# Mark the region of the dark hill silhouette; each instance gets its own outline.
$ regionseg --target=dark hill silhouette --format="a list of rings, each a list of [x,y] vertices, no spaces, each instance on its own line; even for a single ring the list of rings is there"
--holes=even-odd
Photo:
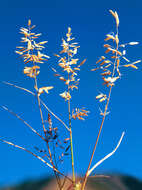
[[[142,190],[142,181],[130,176],[120,175],[109,175],[109,177],[90,177],[88,180],[86,190]],[[48,176],[48,178],[40,180],[32,181],[27,181],[21,184],[11,187],[0,188],[0,190],[56,190],[56,184],[53,178],[49,178]]]

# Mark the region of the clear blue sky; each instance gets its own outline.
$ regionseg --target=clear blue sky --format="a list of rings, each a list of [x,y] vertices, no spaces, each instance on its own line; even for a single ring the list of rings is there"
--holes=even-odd
[[[80,74],[80,86],[79,91],[74,92],[72,105],[76,107],[86,107],[90,112],[88,119],[82,121],[73,122],[73,136],[76,168],[76,172],[81,174],[85,171],[97,134],[100,122],[99,111],[99,106],[95,98],[98,92],[102,88],[99,74],[90,71],[99,56],[103,55],[104,51],[102,46],[105,35],[113,31],[114,20],[110,14],[108,9],[117,10],[120,20],[120,39],[122,43],[133,41],[139,41],[140,45],[136,47],[131,47],[128,52],[128,56],[133,60],[142,59],[142,2],[139,0],[100,1],[90,0],[74,0],[70,1],[60,0],[48,0],[44,1],[28,0],[20,1],[16,0],[10,1],[5,0],[0,3],[0,49],[1,55],[0,68],[0,81],[8,81],[32,90],[32,81],[22,74],[22,70],[24,66],[23,61],[14,53],[15,49],[19,44],[20,39],[19,28],[26,25],[29,18],[31,19],[33,24],[37,26],[36,30],[43,34],[41,39],[48,40],[48,44],[47,53],[51,58],[48,63],[43,65],[41,71],[42,76],[39,83],[44,86],[48,84],[54,86],[54,89],[49,96],[43,98],[48,102],[48,106],[67,122],[66,118],[63,116],[66,112],[67,106],[58,95],[63,89],[62,83],[53,77],[53,73],[50,66],[56,67],[58,60],[51,55],[59,52],[62,37],[65,35],[68,25],[72,28],[73,33],[81,47],[79,51],[79,58],[87,58],[87,62],[82,67]],[[110,114],[106,120],[94,160],[94,163],[111,151],[117,143],[123,130],[127,131],[125,137],[119,149],[116,154],[97,168],[96,172],[106,172],[108,171],[119,172],[135,176],[142,179],[142,169],[141,165],[142,157],[142,140],[141,136],[142,132],[142,88],[142,67],[139,63],[139,70],[130,69],[124,70],[122,78],[113,89],[110,107]],[[51,170],[46,167],[42,163],[26,153],[2,143],[0,143],[0,185],[11,184],[33,177],[39,177],[51,174]],[[1,84],[0,104],[5,105],[22,116],[28,121],[37,129],[39,128],[39,118],[33,97],[17,89]],[[0,136],[16,143],[31,148],[40,144],[40,140],[31,133],[22,123],[5,111],[0,109]],[[66,164],[67,171],[70,171],[70,167]]]

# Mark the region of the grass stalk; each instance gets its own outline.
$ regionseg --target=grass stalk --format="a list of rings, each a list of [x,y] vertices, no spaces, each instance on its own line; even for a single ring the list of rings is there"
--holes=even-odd
[[[112,87],[111,85],[109,92],[109,94],[105,108],[104,115],[102,119],[102,120],[99,130],[96,141],[94,146],[93,151],[91,155],[91,160],[90,158],[89,164],[87,170],[85,174],[85,177],[84,177],[82,185],[81,190],[84,190],[87,180],[88,176],[88,172],[91,166],[92,161],[94,156],[94,154],[96,150],[98,143],[102,130],[106,115],[107,111],[110,98],[112,89]]]
[[[61,186],[61,182],[59,177],[56,171],[57,170],[56,166],[55,166],[53,161],[52,154],[51,150],[49,146],[49,143],[48,142],[46,143],[48,151],[50,157],[50,161],[53,167],[53,169],[56,179],[59,189],[62,190]],[[40,99],[38,95],[38,90],[36,94],[37,96],[38,104],[40,112],[40,115],[42,123],[44,134],[46,139],[47,134],[46,136],[46,131],[44,123],[43,114],[42,112]],[[35,88],[38,89],[37,79],[35,75]]]
[[[74,163],[74,159],[73,148],[73,144],[72,131],[71,118],[70,103],[70,98],[68,101],[68,107],[69,119],[69,123],[70,135],[70,139],[71,153],[72,168],[72,177],[73,183],[75,186],[75,176]],[[69,92],[69,85],[68,87],[68,94]]]
[[[88,167],[86,172],[85,175],[82,185],[81,190],[85,190],[84,189],[86,185],[88,176],[88,172],[91,166],[94,155],[95,152],[97,147],[98,143],[102,130],[103,126],[106,116],[107,112],[110,99],[112,90],[112,84],[110,87],[108,96],[107,101],[106,103],[104,112],[101,124],[99,130],[96,141],[94,146],[93,151],[91,155],[91,159],[90,159]],[[116,51],[115,55],[116,57],[114,61],[113,67],[112,78],[114,77],[116,67],[116,63],[118,58],[118,49],[119,41],[116,41]],[[116,25],[116,34],[118,37],[118,25]]]

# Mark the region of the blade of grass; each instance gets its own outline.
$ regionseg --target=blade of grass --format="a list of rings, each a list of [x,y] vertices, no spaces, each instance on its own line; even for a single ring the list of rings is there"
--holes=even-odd
[[[89,170],[87,174],[88,177],[93,171],[96,167],[97,167],[107,159],[110,157],[116,152],[120,145],[123,139],[125,132],[123,132],[120,139],[119,140],[118,144],[117,145],[114,150],[110,153],[108,154],[103,158],[99,161],[90,169]]]

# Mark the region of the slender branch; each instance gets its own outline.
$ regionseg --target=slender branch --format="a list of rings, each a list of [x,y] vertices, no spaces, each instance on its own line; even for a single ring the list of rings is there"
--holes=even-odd
[[[32,125],[30,125],[23,119],[18,115],[11,110],[10,110],[5,106],[0,106],[5,110],[9,112],[9,113],[13,115],[21,121],[28,127],[37,135],[43,140],[45,141],[44,137],[37,132],[33,127],[30,126]]]
[[[46,108],[48,112],[52,114],[57,120],[61,122],[68,131],[70,131],[70,130],[66,124],[56,115],[51,111],[43,101],[43,99],[42,101],[40,97],[39,96],[41,104]],[[14,87],[25,91],[33,95],[34,96],[36,96],[36,94],[31,91],[27,89],[16,85],[5,81],[2,81],[2,83],[9,85]]]
[[[66,177],[65,179],[64,177],[63,182],[61,185],[61,190],[63,190],[63,188],[66,182]]]
[[[27,126],[36,134],[43,140],[46,141],[42,135],[41,135],[33,128],[23,119],[18,115],[12,111],[10,110],[5,106],[0,106],[5,110],[9,112],[9,113],[13,115],[20,120]],[[53,171],[56,172],[56,168],[57,169],[54,165],[55,170]],[[15,145],[15,147],[20,147],[17,145]],[[60,174],[64,176],[64,175],[60,173]],[[5,142],[7,142],[6,140]],[[57,173],[59,173],[58,171]],[[4,141],[3,140],[3,142],[4,142]],[[53,166],[53,163],[52,164]],[[65,177],[66,179],[66,176]]]
[[[116,147],[115,148],[112,152],[108,154],[103,158],[99,161],[88,171],[87,176],[89,176],[96,167],[97,167],[103,162],[114,154],[119,147],[121,143],[124,136],[125,132],[123,132],[119,141]]]
[[[0,136],[0,141],[1,141],[5,143],[20,149],[26,151],[24,152],[29,152],[27,153],[31,154],[38,159],[44,163],[49,167],[54,170],[54,171],[58,173],[67,179],[72,182],[72,180],[67,176],[66,176],[51,165],[48,163],[42,158],[29,150],[25,148],[20,146],[8,141],[1,139],[1,138]]]
[[[50,147],[48,142],[46,143],[50,158],[52,166],[53,166],[53,169],[57,182],[58,185],[60,190],[61,190],[61,186],[60,179],[56,173],[57,168],[56,167],[53,161],[52,154]],[[45,137],[46,139],[47,136],[45,127],[44,123],[43,114],[41,107],[41,102],[38,94],[38,90],[36,93],[37,101],[38,99],[38,104],[40,112],[41,120],[42,124]],[[37,79],[35,75],[35,79],[34,77],[35,81],[35,88],[38,89]]]
[[[71,154],[72,168],[72,174],[73,186],[75,186],[75,177],[74,164],[74,160],[73,145],[72,131],[71,118],[71,112],[70,103],[70,99],[68,99],[68,107],[69,121],[70,136],[70,142],[71,150]],[[69,89],[70,82],[68,84],[68,92],[70,95],[70,87]],[[70,61],[70,57],[68,52],[68,63]],[[69,77],[69,72],[68,75],[68,81],[70,81]]]
[[[35,72],[34,81],[35,85],[34,86],[36,90],[36,95],[38,103],[38,105],[40,113],[41,121],[45,137],[47,140],[47,135],[44,121],[42,108],[41,107],[41,101],[39,97],[38,90],[38,85],[37,76]],[[57,170],[53,162],[52,155],[49,144],[47,141],[46,143],[48,150],[50,158],[50,161],[53,167],[53,170],[56,177],[59,188],[60,190],[60,182],[58,180],[55,169]],[[29,26],[29,33],[32,31],[30,31],[31,29],[29,24]],[[35,62],[33,59],[33,64],[35,67]],[[30,40],[32,43],[31,34],[30,36]],[[32,49],[32,53],[33,55],[33,51]]]
[[[72,136],[72,132],[71,119],[70,106],[70,100],[68,100],[68,108],[69,116],[69,120],[70,134],[70,139],[71,153],[72,167],[72,173],[73,177],[72,175],[73,181],[75,184],[75,177],[74,166],[74,162],[73,149],[73,145]]]
[[[75,176],[74,165],[74,161],[73,148],[73,144],[72,133],[72,129],[70,127],[70,138],[71,152],[72,165],[73,179],[73,183],[75,183]]]
[[[44,122],[42,109],[41,108],[41,103],[38,93],[38,91],[37,91],[36,90],[36,95],[38,102],[38,103],[40,114],[42,125],[45,137],[46,139],[47,136]],[[55,168],[55,166],[52,159],[52,155],[48,142],[46,142],[47,147],[49,154],[52,166],[54,167],[52,168]],[[34,80],[35,78],[35,88],[38,90],[38,86],[37,81],[36,74]],[[59,186],[60,187],[57,177],[56,177],[57,181],[57,182]],[[56,173],[54,169],[55,177],[56,175]],[[34,65],[34,62],[33,63]]]
[[[54,164],[57,169],[58,167],[55,154],[55,149],[54,142],[52,142],[53,151],[52,156],[53,154]],[[60,177],[58,174],[57,172],[55,176],[60,190],[62,190],[62,187]]]
[[[43,115],[41,107],[40,99],[39,98],[38,91],[36,90],[36,96],[38,101],[38,105],[40,113],[41,120],[43,129],[45,136],[46,138],[46,131],[44,122]],[[34,80],[35,78],[34,82],[35,80],[35,89],[39,89],[38,88],[38,87],[36,75],[35,74]],[[34,63],[33,62],[33,64],[34,64]]]
[[[14,87],[25,91],[35,96],[35,95],[36,94],[31,91],[27,89],[16,85],[5,81],[2,81],[2,83],[9,85]]]
[[[48,163],[42,158],[34,153],[25,148],[20,146],[8,141],[4,140],[0,138],[0,142],[1,141],[7,144],[11,145],[15,147],[23,150],[31,154],[35,157],[40,160],[48,166],[53,169],[55,170],[57,169],[53,168],[53,166]],[[58,172],[58,171],[57,170],[57,172]]]
[[[65,126],[68,131],[70,130],[64,122],[50,110],[47,106],[40,98],[39,96],[39,98],[41,103],[47,110],[48,111],[58,120]],[[36,96],[36,94],[31,91],[27,89],[16,85],[5,81],[2,82],[2,83],[12,86],[21,90],[23,90],[33,95],[34,96]],[[68,179],[68,180],[72,182],[72,180],[71,179],[60,172],[54,167],[55,168],[54,171],[59,173],[61,175]],[[20,118],[16,117],[22,121],[25,121],[23,119],[19,117]],[[13,115],[17,116],[16,115],[16,113],[15,115],[13,111]],[[27,122],[23,122],[26,124],[27,124]]]
[[[49,154],[51,161],[51,165],[52,163],[53,168],[57,169],[57,168],[54,163],[53,160],[51,151],[48,143],[47,142],[47,146]],[[55,170],[53,169],[57,182],[58,185],[60,190],[63,190],[61,188],[61,184],[60,179]]]
[[[57,116],[48,108],[44,102],[40,99],[40,100],[42,104],[47,110],[48,111],[59,121],[61,122],[68,131],[70,131],[70,130],[66,124]]]
[[[57,116],[50,110],[44,102],[40,99],[41,103],[47,110],[48,111],[58,120],[65,126],[68,131],[69,131],[69,129],[65,123]],[[16,85],[5,81],[2,81],[2,83],[9,85],[14,87],[25,91],[33,95],[34,96],[36,96],[36,94],[31,91],[27,89]],[[23,122],[24,122],[24,124],[28,126],[33,132],[35,131],[30,125],[19,116],[15,113],[10,110],[4,106],[4,108],[2,105],[3,109],[4,109],[11,112],[11,114],[15,115],[15,116]],[[57,170],[57,171],[56,170],[55,168],[56,173],[57,172],[61,175],[68,179],[68,180],[72,182],[72,180],[68,177],[63,174]],[[39,134],[41,136],[37,131],[36,130],[37,134]],[[42,138],[45,140],[43,137]]]
[[[105,106],[105,110],[103,116],[100,128],[98,134],[95,145],[94,146],[93,152],[91,156],[91,157],[87,170],[85,174],[84,180],[82,184],[81,190],[84,190],[87,180],[87,176],[88,178],[87,174],[90,168],[94,155],[94,154],[96,150],[96,149],[100,136],[102,130],[106,115],[108,107],[109,102],[110,100],[112,88],[112,85],[111,85],[109,90],[109,94],[107,100],[107,102]],[[118,43],[120,42],[116,42],[116,57],[114,61],[114,66],[113,68],[112,77],[114,76],[115,72],[117,59],[118,51],[119,44]],[[116,28],[117,32],[117,37],[118,35],[118,25]]]
[[[107,99],[107,103],[106,104],[105,109],[102,120],[101,125],[99,129],[99,131],[97,137],[96,142],[94,146],[90,161],[88,167],[83,181],[81,190],[84,190],[87,180],[87,176],[88,178],[87,174],[90,168],[93,158],[94,154],[96,150],[97,146],[100,136],[102,130],[106,115],[107,111],[110,98],[111,94],[112,86],[111,86],[109,91],[109,95]]]

